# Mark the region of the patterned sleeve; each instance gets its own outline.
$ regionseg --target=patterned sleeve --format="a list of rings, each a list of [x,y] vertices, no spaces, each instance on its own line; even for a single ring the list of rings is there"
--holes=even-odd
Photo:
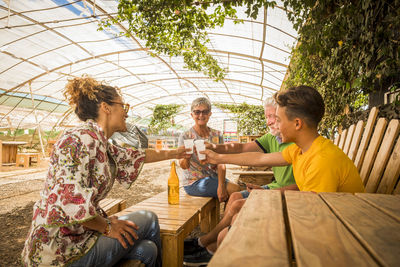
[[[116,180],[129,190],[131,184],[135,181],[142,169],[144,163],[145,157],[145,153],[141,150],[136,150],[129,148],[125,148],[113,145],[109,145],[111,146],[110,152],[111,150],[112,155],[116,162],[117,173]]]
[[[93,202],[98,192],[98,188],[90,186],[90,178],[89,165],[94,162],[94,158],[96,145],[94,139],[88,138],[83,142],[81,136],[73,135],[68,135],[60,141],[51,158],[51,165],[48,175],[45,192],[47,198],[43,198],[41,202],[35,210],[34,219],[37,218],[37,222],[51,226],[67,226],[72,224],[79,223],[92,219],[97,213]],[[91,139],[91,142],[84,142]]]

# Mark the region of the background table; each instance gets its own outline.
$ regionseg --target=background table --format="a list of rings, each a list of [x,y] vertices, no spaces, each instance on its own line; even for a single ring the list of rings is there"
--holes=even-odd
[[[318,194],[309,192],[287,191],[282,197],[280,191],[270,190],[255,190],[250,195],[223,242],[210,262],[208,266],[336,266],[399,266],[400,260],[400,196],[379,194],[322,193]]]
[[[16,163],[16,157],[18,146],[19,145],[23,145],[27,144],[27,142],[19,141],[1,141],[0,139],[0,143],[2,158],[1,163],[6,163],[4,164],[12,163]]]

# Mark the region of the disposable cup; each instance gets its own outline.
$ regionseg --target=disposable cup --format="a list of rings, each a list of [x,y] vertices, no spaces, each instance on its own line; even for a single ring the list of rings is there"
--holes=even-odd
[[[205,147],[204,140],[200,139],[199,140],[195,140],[194,142],[199,160],[204,160],[206,159],[206,155],[204,154],[200,154],[201,151],[205,151]]]
[[[191,149],[190,151],[186,151],[186,154],[193,154],[194,139],[185,139],[184,141],[184,145],[186,149],[190,148]]]

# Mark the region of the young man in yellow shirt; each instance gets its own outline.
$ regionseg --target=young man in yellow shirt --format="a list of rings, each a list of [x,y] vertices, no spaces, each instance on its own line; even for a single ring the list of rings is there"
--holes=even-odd
[[[317,128],[325,112],[324,102],[318,91],[311,87],[305,86],[298,86],[279,93],[275,94],[275,99],[278,105],[276,113],[278,128],[281,133],[283,143],[295,142],[281,152],[270,153],[266,154],[257,152],[253,152],[237,154],[218,154],[210,150],[204,152],[207,156],[206,162],[217,164],[231,164],[253,166],[283,166],[292,164],[293,168],[293,172],[296,184],[280,188],[280,190],[294,190],[320,192],[364,192],[364,187],[357,169],[351,160],[345,155],[343,151],[336,146],[329,140],[319,135]]]

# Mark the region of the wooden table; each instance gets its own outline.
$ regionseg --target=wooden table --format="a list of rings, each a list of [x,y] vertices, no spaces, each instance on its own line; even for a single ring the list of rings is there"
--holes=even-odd
[[[200,225],[202,231],[207,232],[214,228],[219,219],[219,203],[215,198],[205,197],[195,197],[187,195],[181,187],[180,194],[180,201],[178,205],[172,205],[168,204],[168,200],[167,191],[158,194],[126,209],[114,215],[121,216],[139,210],[150,210],[157,214],[159,221],[163,253],[163,266],[171,267],[182,266],[183,262],[184,239],[192,232],[194,228]]]
[[[279,191],[271,190],[255,190],[250,195],[230,230],[208,266],[309,266],[400,266],[400,195],[333,193],[323,193],[317,194],[309,192],[286,191],[283,197]]]
[[[0,145],[2,152],[1,151],[2,158],[1,162],[4,164],[16,163],[16,157],[18,146],[19,145],[23,145],[27,144],[27,142],[17,141],[1,141],[0,139]]]

